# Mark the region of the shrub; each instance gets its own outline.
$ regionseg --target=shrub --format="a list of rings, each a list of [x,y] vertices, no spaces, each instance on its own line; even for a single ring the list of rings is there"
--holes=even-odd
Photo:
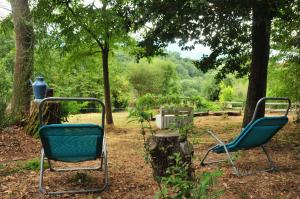
[[[173,157],[172,157],[175,161],[175,165],[168,168],[167,171],[168,176],[162,177],[161,182],[161,189],[155,195],[155,199],[180,199],[184,198],[195,199],[199,199],[212,198],[212,196],[216,196],[222,194],[222,191],[214,192],[209,192],[209,187],[215,183],[217,177],[221,176],[223,174],[219,171],[202,173],[202,175],[196,175],[194,179],[188,176],[188,171],[189,167],[187,164],[183,163],[180,157],[180,154],[175,153]]]
[[[234,97],[234,91],[233,87],[228,85],[227,87],[223,82],[220,85],[221,90],[220,91],[219,98],[221,102],[230,101],[232,101]]]
[[[61,107],[61,117],[63,121],[67,121],[68,116],[73,114],[77,114],[81,112],[83,108],[87,108],[89,104],[88,102],[84,102],[78,103],[80,102],[76,102],[70,101],[72,102],[62,102]]]
[[[216,102],[209,101],[202,97],[198,96],[192,99],[195,105],[196,109],[196,111],[216,111],[221,110],[221,105]]]
[[[158,106],[159,102],[159,100],[155,95],[148,93],[140,97],[136,100],[136,106],[146,110],[152,109]]]

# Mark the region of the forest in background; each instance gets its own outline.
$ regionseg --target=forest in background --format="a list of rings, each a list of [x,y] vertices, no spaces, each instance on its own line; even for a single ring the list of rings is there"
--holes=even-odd
[[[131,51],[130,45],[127,49],[117,49],[109,55],[111,90],[113,110],[123,110],[135,103],[136,99],[147,94],[155,96],[170,96],[189,99],[200,99],[205,101],[203,105],[209,106],[213,110],[221,109],[217,102],[232,101],[245,102],[248,83],[247,77],[237,78],[233,75],[229,75],[224,79],[220,81],[214,79],[218,71],[212,69],[205,73],[195,67],[193,60],[186,58],[182,58],[178,52],[169,52],[164,56],[158,56],[151,59],[142,58],[138,63],[135,56]],[[35,53],[35,66],[34,77],[42,75],[50,87],[55,89],[55,96],[78,97],[90,97],[103,98],[103,78],[101,64],[100,53],[96,51],[92,53],[88,50],[86,45],[80,43],[75,49],[66,49],[57,47],[63,45],[63,41],[58,42],[55,38],[47,37],[47,45],[37,45]],[[299,101],[299,65],[294,63],[284,62],[279,55],[274,55],[271,59],[269,66],[267,96],[279,97],[284,96],[289,97],[294,101]],[[1,103],[2,111],[7,107],[10,101],[12,90],[13,70],[15,55],[15,38],[12,26],[2,27],[0,33],[1,51],[0,49],[1,93]],[[216,105],[212,105],[214,101]]]
[[[155,20],[157,9],[149,4],[146,11],[153,14],[153,19],[147,18],[146,14],[139,17],[144,8],[137,4],[116,3],[103,1],[103,6],[89,5],[79,3],[72,4],[60,2],[41,1],[36,4],[32,4],[27,16],[33,15],[33,21],[30,16],[25,24],[34,30],[34,37],[30,34],[30,40],[34,39],[34,62],[23,63],[26,68],[33,64],[35,68],[19,77],[31,76],[32,78],[40,75],[44,76],[50,87],[55,88],[55,96],[94,97],[104,99],[108,109],[111,103],[114,110],[124,109],[134,104],[137,98],[147,95],[158,97],[167,97],[192,99],[199,102],[197,108],[206,107],[210,109],[221,109],[219,102],[230,101],[238,101],[245,102],[248,85],[248,77],[251,73],[259,79],[259,66],[254,64],[257,70],[249,71],[249,28],[247,23],[242,24],[246,28],[241,35],[234,34],[231,42],[227,43],[208,31],[203,32],[204,36],[202,42],[212,48],[212,53],[196,60],[182,59],[179,54],[163,51],[166,42],[171,41],[174,36],[172,31],[165,32],[161,30],[158,35],[166,35],[162,41],[155,41],[161,37],[153,37],[152,32],[162,25],[168,27],[166,23],[157,24],[152,30],[148,30],[143,42],[139,40],[130,33],[146,29],[145,23],[149,20]],[[285,16],[291,16],[291,9],[297,13],[298,5],[296,1],[295,6],[291,7],[284,3],[278,7],[278,16],[273,13],[269,13],[273,20],[272,31],[277,32],[271,37],[270,49],[277,50],[270,53],[270,62],[267,57],[262,57],[269,62],[267,96],[285,96],[291,98],[294,102],[299,100],[299,64],[297,32],[294,28],[299,21],[291,21],[284,29]],[[27,89],[28,85],[24,82],[13,89],[13,78],[15,61],[16,51],[15,45],[18,31],[14,30],[14,23],[18,24],[12,14],[1,21],[0,40],[1,40],[0,69],[2,76],[0,110],[3,114],[11,102],[20,103],[12,106],[13,112],[17,113],[23,102],[16,100],[18,95],[28,98]],[[264,95],[265,77],[257,81],[250,80],[258,91],[254,92],[260,97]],[[188,51],[189,47],[184,45],[187,39],[193,39],[194,34],[186,36],[177,31],[181,46]],[[201,23],[213,24],[209,19],[211,13],[200,13],[192,7],[187,10],[196,14],[206,16]],[[235,13],[244,17],[244,21],[249,21],[249,13],[245,14],[241,8],[241,13]],[[228,39],[228,34],[221,29],[215,32]],[[229,29],[236,29],[236,25],[226,21]],[[252,97],[248,108],[253,111],[250,105],[256,97]],[[146,45],[145,51],[141,53],[140,48]],[[225,47],[219,46],[220,42],[224,42]],[[85,16],[84,21],[77,15]],[[216,8],[228,5],[219,4]],[[109,123],[113,123],[112,119],[107,118]],[[13,95],[13,90],[20,92]],[[272,4],[260,6],[277,6]],[[109,78],[106,79],[109,67]],[[212,28],[208,25],[204,30]],[[215,17],[223,12],[220,10]],[[210,5],[204,3],[201,7]],[[237,5],[231,5],[230,10]],[[28,104],[28,100],[23,103]],[[144,56],[149,58],[140,58]]]

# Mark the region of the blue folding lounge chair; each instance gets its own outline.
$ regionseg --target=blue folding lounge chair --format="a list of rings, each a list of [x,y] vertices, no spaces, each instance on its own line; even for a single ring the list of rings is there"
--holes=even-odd
[[[73,193],[100,192],[105,190],[108,185],[108,176],[107,153],[105,138],[104,127],[105,109],[104,105],[100,100],[93,98],[74,98],[50,97],[52,98],[47,98],[41,101],[39,105],[39,115],[41,127],[40,126],[39,133],[42,144],[40,167],[39,190],[42,193],[53,194]],[[102,124],[101,126],[93,124],[54,124],[44,125],[42,116],[44,104],[50,101],[88,101],[98,103],[102,106]],[[104,172],[104,182],[102,187],[97,188],[74,190],[66,190],[62,191],[48,192],[43,188],[44,161],[47,160],[51,171],[56,171],[61,172],[65,171],[88,170],[96,170]],[[51,163],[52,160],[57,161],[71,163],[95,160],[100,158],[100,164],[96,167],[63,168],[54,168]]]
[[[223,162],[228,160],[215,161],[209,162],[204,162],[210,152],[219,153],[226,153],[229,161],[233,167],[234,173],[239,176],[249,175],[253,173],[248,173],[244,174],[239,171],[235,165],[230,155],[230,152],[235,152],[241,150],[245,150],[250,149],[256,147],[261,147],[263,151],[266,155],[270,166],[270,168],[263,170],[255,172],[254,173],[261,172],[266,171],[271,171],[275,169],[275,166],[266,150],[264,146],[288,121],[288,117],[287,117],[291,104],[290,99],[286,98],[261,98],[257,103],[252,119],[248,125],[242,130],[239,136],[232,141],[226,144],[219,139],[212,131],[208,130],[207,131],[212,137],[216,139],[219,143],[208,150],[201,162],[201,166],[204,166],[208,164]],[[266,100],[283,100],[289,102],[286,110],[284,116],[280,116],[264,117],[256,119],[259,107],[261,103]]]

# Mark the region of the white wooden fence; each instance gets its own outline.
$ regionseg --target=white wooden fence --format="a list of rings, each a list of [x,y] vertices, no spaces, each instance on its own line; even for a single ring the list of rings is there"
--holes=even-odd
[[[160,109],[160,113],[157,115],[156,116],[156,124],[158,128],[163,129],[169,128],[173,126],[176,127],[180,127],[186,125],[187,125],[193,122],[193,108],[189,107],[183,107],[169,108],[165,108],[161,107]]]

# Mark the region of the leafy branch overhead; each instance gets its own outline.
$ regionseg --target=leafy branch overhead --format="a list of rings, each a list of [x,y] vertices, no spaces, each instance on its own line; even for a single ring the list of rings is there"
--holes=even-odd
[[[153,56],[160,53],[162,48],[167,46],[169,42],[174,42],[177,38],[181,47],[185,50],[193,49],[195,44],[202,44],[209,47],[211,51],[210,55],[205,55],[197,61],[195,61],[195,65],[200,69],[205,72],[211,69],[218,69],[217,79],[223,79],[228,72],[235,74],[240,77],[248,73],[250,65],[252,43],[252,30],[251,30],[253,14],[252,10],[254,5],[262,1],[256,1],[248,0],[244,1],[230,0],[221,1],[213,0],[204,0],[200,1],[188,0],[182,0],[173,2],[163,1],[148,1],[143,4],[144,8],[143,12],[148,13],[145,15],[152,23],[152,27],[147,29],[144,40],[140,42],[140,46],[144,47],[146,50],[142,56]],[[299,6],[297,1],[289,0],[270,0],[263,1],[266,7],[265,13],[268,18],[281,21],[289,18],[289,14],[299,17],[299,11],[295,12],[297,6]],[[284,28],[276,33],[280,35],[287,29]]]
[[[85,4],[84,1],[56,1],[40,0],[34,11],[36,21],[52,28],[49,31],[53,34],[58,34],[58,36],[63,36],[64,41],[66,46],[71,48],[77,46],[78,42],[87,43],[93,43],[102,49],[106,48],[117,47],[130,41],[128,34],[131,25],[128,14],[127,15],[126,10],[129,5],[123,4],[122,2],[108,1],[101,1],[102,5],[96,6],[93,4]]]

